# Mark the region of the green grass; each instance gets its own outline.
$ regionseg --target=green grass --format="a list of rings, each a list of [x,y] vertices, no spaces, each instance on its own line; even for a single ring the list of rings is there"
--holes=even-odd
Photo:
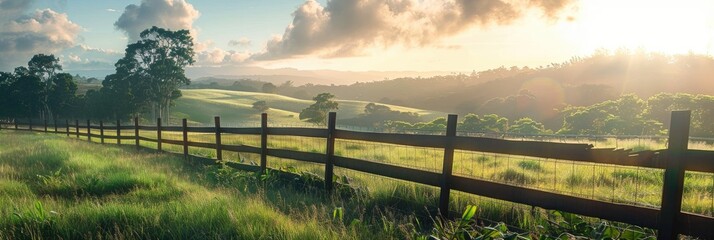
[[[405,233],[383,231],[381,227],[372,227],[366,223],[383,220],[373,219],[363,200],[349,200],[282,184],[269,185],[249,173],[196,165],[170,155],[136,151],[130,147],[97,145],[53,135],[4,131],[0,133],[0,239],[64,238],[69,239],[92,238],[209,239],[215,238],[256,239],[330,239],[397,238]],[[345,220],[364,222],[363,226],[357,223],[349,225],[332,219],[332,210],[338,206],[348,207]],[[387,219],[403,229],[408,225],[409,215],[398,217]]]
[[[405,238],[416,232],[423,233],[429,231],[430,220],[427,215],[434,214],[439,192],[437,188],[336,168],[338,182],[348,183],[359,189],[362,194],[349,200],[326,197],[321,193],[307,192],[299,185],[284,184],[287,188],[265,188],[260,181],[247,181],[246,173],[217,175],[218,170],[189,167],[182,159],[168,158],[164,161],[146,160],[147,157],[166,158],[161,155],[134,152],[121,147],[111,146],[105,148],[133,156],[132,164],[121,164],[108,170],[80,167],[72,159],[84,152],[96,153],[94,162],[108,162],[104,148],[73,141],[65,141],[66,137],[41,138],[36,135],[27,136],[10,132],[13,139],[31,138],[19,142],[61,144],[60,151],[46,152],[40,151],[22,163],[0,164],[0,176],[16,176],[22,172],[15,169],[35,169],[38,161],[47,169],[41,173],[34,172],[28,175],[36,182],[74,173],[69,181],[48,181],[48,186],[40,187],[12,178],[0,185],[0,192],[12,197],[28,192],[35,194],[35,199],[72,200],[60,194],[69,191],[75,196],[96,201],[112,196],[112,200],[122,199],[133,205],[147,205],[146,201],[157,203],[174,202],[184,198],[184,204],[191,205],[197,191],[184,191],[186,184],[207,190],[199,194],[219,195],[238,205],[228,204],[228,212],[244,212],[246,201],[261,206],[290,227],[285,234],[274,238],[296,238],[295,232],[307,231],[312,224],[321,225],[326,224],[330,230],[309,238],[361,238],[378,236],[382,238]],[[605,201],[657,207],[660,203],[663,171],[654,169],[612,166],[518,156],[464,151],[457,151],[455,155],[454,174]],[[444,150],[342,140],[337,140],[335,151],[338,155],[439,172]],[[456,192],[452,192],[451,211],[458,212],[468,205],[479,205],[478,218],[500,221],[529,230],[542,223],[546,215],[544,210]],[[714,174],[687,172],[682,210],[711,216],[714,215]],[[269,147],[323,153],[326,142],[322,139],[282,136],[269,136]],[[323,176],[323,165],[269,157],[269,167],[304,172],[312,176]],[[661,142],[645,140],[605,140],[592,143],[597,147],[610,147],[648,149],[660,149],[665,146]],[[259,146],[259,136],[223,134],[223,144]],[[119,177],[104,176],[102,182],[115,178],[111,188],[94,186],[90,173],[126,174],[127,170],[132,174]],[[259,162],[259,155],[224,152],[224,159],[250,164]],[[214,134],[190,134],[189,141],[214,142]],[[215,149],[190,148],[191,154],[215,158]],[[345,209],[344,221],[334,222],[332,212],[337,206]],[[180,133],[164,132],[163,138],[181,140]],[[164,151],[182,152],[180,146],[164,144]],[[699,149],[714,149],[710,144],[692,142]],[[142,136],[155,138],[155,132],[141,131]],[[139,169],[152,169],[137,173],[135,161],[141,163]],[[142,146],[156,148],[155,143],[142,142]],[[3,144],[17,145],[16,141],[3,140]],[[79,152],[66,150],[79,147]],[[73,172],[80,170],[88,172],[83,174]],[[32,204],[32,200],[25,200],[25,204]],[[133,141],[122,142],[134,145]]]
[[[187,89],[182,91],[183,96],[176,101],[175,106],[172,110],[172,118],[176,119],[187,118],[198,123],[207,124],[213,124],[213,116],[221,116],[224,123],[235,122],[251,122],[258,123],[260,119],[260,112],[252,108],[252,104],[257,101],[266,101],[270,108],[267,112],[272,124],[305,124],[298,119],[300,111],[311,105],[314,101],[293,98],[276,94],[209,89]],[[364,113],[364,107],[370,102],[338,99],[339,107],[337,114],[338,119],[349,119]],[[393,110],[405,112],[416,112],[426,120],[431,120],[438,117],[446,117],[445,113],[385,104]]]

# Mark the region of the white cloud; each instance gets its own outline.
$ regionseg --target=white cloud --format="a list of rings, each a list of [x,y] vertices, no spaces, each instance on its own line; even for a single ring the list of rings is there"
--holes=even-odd
[[[251,40],[245,37],[243,37],[237,40],[230,40],[228,43],[229,46],[242,47],[247,47],[251,45]]]
[[[0,70],[8,70],[18,66],[25,65],[33,55],[40,53],[51,54],[57,53],[63,49],[74,45],[78,38],[79,33],[83,30],[80,26],[70,21],[65,13],[58,13],[49,9],[37,10],[33,13],[25,16],[19,8],[28,7],[27,5],[12,5],[18,7],[15,9],[2,9],[1,13],[11,15],[5,15],[0,19],[5,21],[0,22],[0,66]],[[16,1],[1,1],[0,6],[10,5]]]
[[[557,18],[562,9],[571,4],[571,0],[400,0],[331,0],[324,6],[314,0],[308,0],[293,12],[293,20],[282,35],[267,42],[265,51],[252,57],[258,60],[270,60],[305,55],[319,55],[323,57],[339,57],[361,55],[367,48],[400,45],[410,47],[415,46],[438,45],[441,39],[455,35],[473,27],[508,24],[524,16],[524,12],[533,9],[541,10],[548,18]]]
[[[118,12],[118,10],[110,8],[107,8],[106,11],[111,12]]]
[[[189,30],[194,37],[198,33],[193,27],[193,22],[199,17],[200,13],[190,4],[184,0],[142,0],[140,5],[133,4],[126,6],[123,13],[114,24],[116,28],[125,32],[128,37],[130,42],[135,42],[139,37],[140,32],[153,26],[174,30],[185,29]]]

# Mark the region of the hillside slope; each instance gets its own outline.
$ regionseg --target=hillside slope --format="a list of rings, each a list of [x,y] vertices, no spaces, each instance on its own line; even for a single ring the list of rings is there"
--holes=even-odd
[[[252,104],[257,101],[266,101],[270,109],[266,111],[272,124],[302,124],[298,117],[301,110],[314,103],[314,101],[294,98],[276,94],[209,89],[182,89],[183,96],[176,101],[175,106],[172,110],[172,119],[187,118],[202,124],[213,124],[213,116],[221,116],[222,122],[227,124],[244,123],[257,123],[260,119],[260,112],[252,108]],[[364,112],[364,107],[371,102],[351,100],[337,100],[339,107],[337,114],[338,119],[348,119],[356,117]],[[423,120],[429,120],[439,117],[445,117],[446,113],[385,104],[393,110],[405,112],[414,112],[419,114]]]

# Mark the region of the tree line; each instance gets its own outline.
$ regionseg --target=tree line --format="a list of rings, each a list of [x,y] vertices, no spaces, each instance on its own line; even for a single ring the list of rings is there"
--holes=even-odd
[[[569,106],[559,111],[562,126],[558,129],[547,129],[544,124],[529,117],[523,117],[513,121],[505,117],[494,114],[478,115],[473,113],[465,115],[457,125],[457,129],[461,131],[491,133],[544,134],[583,135],[666,135],[670,120],[670,111],[687,109],[692,110],[691,128],[690,132],[691,136],[708,137],[714,136],[714,124],[710,124],[714,116],[714,96],[709,95],[680,93],[660,93],[646,99],[642,99],[633,94],[623,95],[614,100],[608,100],[588,106]],[[372,126],[389,131],[444,131],[446,127],[446,118],[442,117],[426,122],[391,120],[385,120]],[[367,117],[376,113],[366,109],[362,117]],[[386,106],[377,105],[385,111],[392,111]]]
[[[77,85],[70,74],[61,72],[60,60],[53,55],[37,54],[28,62],[28,66],[17,67],[12,73],[0,71],[0,118],[40,118],[44,119],[63,118],[86,118],[112,120],[143,116],[152,118],[163,117],[167,120],[173,101],[182,95],[178,87],[190,84],[190,80],[185,76],[184,68],[194,63],[193,40],[187,29],[174,31],[156,27],[141,31],[139,40],[127,46],[124,57],[115,64],[116,72],[105,78],[100,89],[90,89],[83,95],[77,93]]]

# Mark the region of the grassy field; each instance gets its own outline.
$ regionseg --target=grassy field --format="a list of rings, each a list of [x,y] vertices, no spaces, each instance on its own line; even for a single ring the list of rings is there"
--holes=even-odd
[[[260,122],[260,112],[252,108],[252,104],[257,101],[266,101],[270,108],[267,112],[272,124],[304,124],[298,118],[301,110],[314,103],[314,101],[293,98],[276,94],[209,89],[182,89],[183,96],[177,100],[171,114],[174,119],[186,118],[197,123],[208,124],[213,124],[213,116],[221,116],[224,123],[243,122]],[[369,102],[349,100],[337,100],[339,107],[337,114],[338,119],[346,119],[355,117],[364,112],[364,108]],[[446,117],[445,113],[384,104],[397,111],[418,113],[425,120],[431,120],[438,117]]]
[[[400,229],[410,227],[411,219],[385,211],[373,220],[370,216],[373,210],[364,210],[371,204],[357,199],[347,200],[298,187],[282,184],[272,184],[251,174],[214,167],[206,167],[189,163],[183,159],[167,155],[136,151],[129,147],[96,145],[63,137],[36,133],[17,133],[2,131],[0,137],[0,239],[26,239],[49,238],[82,239],[90,238],[145,239],[360,239],[368,238],[384,239],[405,237]],[[355,223],[347,224],[334,218],[332,214],[337,206],[355,210],[345,211],[344,218]],[[383,227],[379,224],[365,224],[390,221],[391,227]]]
[[[351,185],[364,194],[350,199],[326,197],[322,193],[306,194],[303,188],[265,188],[261,181],[247,181],[246,174],[222,174],[214,168],[198,168],[179,159],[148,153],[136,153],[123,147],[109,146],[106,150],[79,142],[64,141],[62,137],[42,138],[36,135],[19,135],[1,139],[0,146],[7,145],[0,153],[0,179],[9,179],[0,188],[1,195],[18,196],[27,193],[35,194],[19,199],[4,198],[3,203],[14,203],[2,214],[10,214],[14,211],[34,212],[32,205],[39,200],[47,211],[98,214],[103,211],[89,207],[105,201],[120,208],[131,205],[151,206],[152,211],[138,207],[144,214],[158,214],[163,220],[166,202],[189,206],[183,210],[206,207],[207,202],[193,203],[203,196],[214,196],[225,211],[235,214],[245,211],[244,205],[253,204],[284,228],[279,235],[259,235],[265,228],[253,231],[250,235],[241,235],[243,230],[215,230],[210,232],[228,231],[226,236],[301,238],[320,225],[327,224],[329,230],[320,230],[307,238],[360,238],[377,236],[381,238],[410,238],[429,231],[431,220],[428,216],[434,213],[438,198],[437,188],[336,168],[338,182]],[[659,206],[663,175],[661,170],[593,164],[585,164],[549,159],[524,158],[520,156],[461,151],[455,153],[454,174],[512,184],[599,200],[655,207]],[[84,180],[74,172],[95,167],[79,166],[75,157],[63,157],[70,167],[65,169],[64,164],[40,170],[45,164],[15,166],[22,144],[37,143],[54,150],[42,156],[83,156],[84,164],[132,170],[115,179],[125,178],[130,175],[143,180],[128,191],[104,195],[98,194],[76,197],[77,189],[83,189]],[[337,140],[335,153],[339,155],[439,172],[441,168],[442,150],[342,140]],[[501,221],[523,229],[537,229],[550,215],[549,211],[456,192],[452,196],[451,211],[458,213],[468,205],[478,205],[477,218]],[[714,212],[714,175],[688,172],[686,177],[683,210],[712,216]],[[325,140],[311,138],[278,136],[270,136],[269,147],[314,152],[324,152]],[[646,139],[603,139],[593,142],[587,139],[573,141],[594,143],[595,147],[615,147],[639,150],[664,148],[664,142]],[[269,157],[269,167],[295,172],[308,176],[323,176],[323,165]],[[223,144],[259,146],[259,136],[223,134]],[[224,159],[249,164],[258,162],[259,156],[252,154],[224,152]],[[162,185],[158,193],[146,193],[138,198],[152,200],[151,194],[175,196],[160,199],[152,203],[138,201],[132,195],[139,190],[151,192],[156,185]],[[215,157],[215,150],[191,147],[191,154],[209,157]],[[213,142],[214,134],[190,134],[190,141]],[[335,221],[332,217],[333,210],[338,207],[345,209],[344,221]],[[113,230],[84,230],[92,234],[117,236]],[[70,186],[48,188],[54,178],[69,179],[77,183],[63,180],[57,182]],[[700,149],[714,149],[712,145],[694,141],[690,146]],[[229,188],[209,176],[227,175]],[[197,230],[193,232],[181,232],[182,236],[213,236]],[[165,131],[162,138],[180,140],[180,134]],[[164,150],[180,152],[181,147],[164,144]],[[93,169],[90,173],[100,175],[116,171]],[[136,229],[129,232],[133,236],[150,236]],[[3,225],[22,232],[17,222]],[[141,131],[142,136],[156,138],[155,132]],[[235,216],[229,214],[226,229],[232,226]],[[176,216],[172,223],[183,229],[180,217]],[[176,186],[181,186],[179,197],[166,192],[175,192]],[[144,147],[155,148],[155,144],[142,142]],[[91,161],[103,162],[89,164],[87,154],[94,156]],[[64,219],[67,227],[77,219]],[[123,155],[119,159],[133,159],[116,162],[117,154]],[[166,189],[165,183],[171,183],[172,189]],[[152,222],[147,225],[167,224],[160,222]],[[149,235],[153,237],[166,237],[170,235]],[[87,236],[73,231],[74,236]],[[75,197],[70,200],[62,194]],[[132,140],[123,144],[133,144]]]

